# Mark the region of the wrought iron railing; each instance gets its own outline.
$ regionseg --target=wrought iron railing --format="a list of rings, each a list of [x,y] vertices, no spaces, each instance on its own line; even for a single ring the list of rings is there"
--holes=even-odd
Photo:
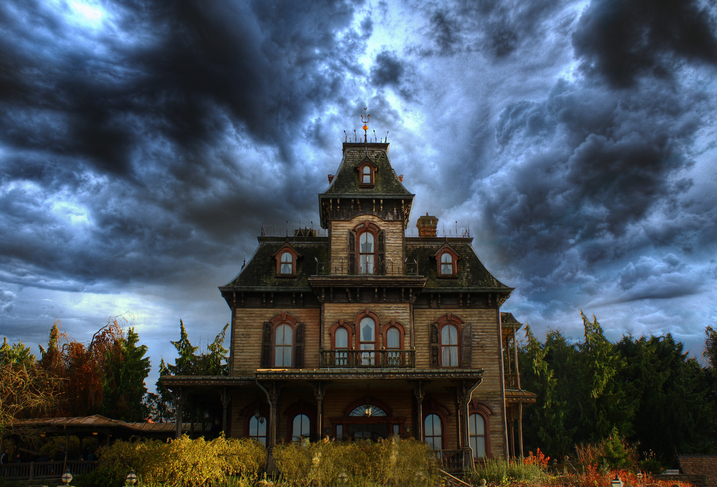
[[[332,368],[336,367],[343,368],[410,368],[415,367],[415,350],[339,350],[321,351],[321,367],[325,367]]]

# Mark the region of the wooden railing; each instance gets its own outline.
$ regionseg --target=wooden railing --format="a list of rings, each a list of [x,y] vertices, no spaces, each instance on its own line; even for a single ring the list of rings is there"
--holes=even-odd
[[[25,480],[58,478],[64,473],[63,466],[66,470],[68,467],[72,475],[81,475],[91,473],[96,469],[98,462],[94,461],[70,461],[66,462],[58,461],[50,462],[29,462],[13,463],[0,465],[0,479]]]
[[[506,373],[504,374],[505,384],[505,388],[508,389],[518,389],[517,374],[515,373]]]
[[[331,350],[321,352],[321,367],[338,368],[410,368],[415,367],[415,350]]]
[[[436,450],[436,454],[439,462],[443,469],[449,472],[462,472],[464,468],[469,467],[472,463],[472,458],[469,450]]]

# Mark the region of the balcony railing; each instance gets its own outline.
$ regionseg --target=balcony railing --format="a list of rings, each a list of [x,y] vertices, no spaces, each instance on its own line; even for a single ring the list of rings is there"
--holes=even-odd
[[[508,389],[518,389],[518,387],[517,374],[513,373],[506,373],[505,375],[504,373],[505,379],[505,388]]]
[[[358,368],[411,368],[415,367],[415,350],[332,350],[321,352],[321,367]]]
[[[315,275],[324,276],[330,275],[343,276],[349,275],[366,276],[420,276],[418,262],[415,260],[403,262],[399,261],[395,262],[390,258],[385,260],[378,258],[372,273],[366,274],[350,273],[348,259],[341,258],[332,268],[329,264],[322,262],[316,262]]]

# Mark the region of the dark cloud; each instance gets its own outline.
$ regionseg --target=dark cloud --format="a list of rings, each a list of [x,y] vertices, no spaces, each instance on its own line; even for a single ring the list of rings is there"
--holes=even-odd
[[[399,86],[405,70],[403,62],[397,58],[395,54],[389,52],[383,51],[376,56],[374,65],[371,70],[371,82],[376,85],[381,87],[386,86]]]
[[[696,1],[689,0],[677,2],[657,2],[646,0],[594,0],[582,15],[578,28],[573,35],[573,43],[576,53],[582,60],[582,68],[585,72],[598,75],[618,87],[632,86],[638,76],[670,77],[677,65],[685,61],[697,61],[717,65],[717,38],[715,34],[715,18],[710,10]]]

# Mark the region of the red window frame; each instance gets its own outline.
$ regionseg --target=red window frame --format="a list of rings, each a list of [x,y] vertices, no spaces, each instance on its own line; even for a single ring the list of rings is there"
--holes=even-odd
[[[364,159],[361,164],[357,166],[359,182],[359,188],[370,188],[375,186],[375,175],[377,168],[369,159]],[[364,182],[364,176],[369,176],[369,182]],[[368,174],[366,173],[366,169],[368,169]]]
[[[357,237],[357,252],[356,252],[358,260],[357,265],[357,274],[362,275],[373,275],[377,274],[378,260],[378,233],[368,226],[367,227],[357,232],[356,239]],[[362,252],[361,243],[362,237],[367,234],[372,237],[372,252]],[[372,257],[371,272],[368,271],[368,261],[366,261],[366,272],[362,272],[363,256]]]
[[[273,254],[273,256],[276,262],[276,277],[295,277],[297,272],[297,262],[299,255],[290,245],[286,244]],[[282,273],[282,264],[286,264],[288,262],[282,262],[282,257],[287,253],[291,255],[291,273]]]
[[[457,277],[457,268],[459,257],[453,250],[448,247],[445,247],[436,254],[437,268],[436,270],[438,278],[453,278]],[[442,260],[444,255],[449,255],[451,258],[451,273],[443,273],[443,264]]]

